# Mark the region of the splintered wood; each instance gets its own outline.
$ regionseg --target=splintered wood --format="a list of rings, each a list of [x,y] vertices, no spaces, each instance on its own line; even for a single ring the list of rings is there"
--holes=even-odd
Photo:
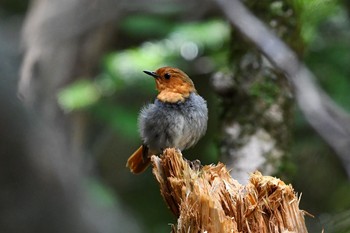
[[[196,233],[200,232],[217,233],[243,233],[247,232],[272,233],[303,233],[307,232],[304,220],[304,212],[299,209],[299,200],[296,195],[291,186],[276,178],[268,176],[263,176],[258,171],[251,175],[249,183],[244,186],[240,184],[231,177],[224,164],[201,166],[195,162],[190,163],[182,158],[182,154],[174,149],[166,149],[161,157],[152,156],[153,172],[160,185],[160,190],[163,197],[170,209],[178,218],[177,224],[172,226],[172,233]]]

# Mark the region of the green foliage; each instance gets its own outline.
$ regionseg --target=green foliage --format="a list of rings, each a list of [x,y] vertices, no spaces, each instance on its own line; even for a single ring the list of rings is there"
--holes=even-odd
[[[140,71],[147,69],[155,69],[162,66],[169,65],[175,66],[180,63],[193,60],[199,56],[208,55],[217,55],[223,46],[228,40],[229,34],[229,26],[221,20],[212,20],[207,22],[197,23],[189,23],[176,26],[172,32],[168,36],[163,39],[155,41],[149,41],[142,44],[138,47],[112,53],[107,55],[105,67],[107,72],[117,79],[121,79],[125,82],[131,83],[141,78]],[[211,60],[215,63],[216,60]]]
[[[310,68],[317,78],[322,87],[331,97],[336,102],[350,112],[350,101],[349,97],[350,83],[350,68],[348,64],[350,57],[350,42],[349,38],[350,24],[348,16],[344,8],[342,8],[338,1],[310,1],[305,0],[303,4],[310,4],[304,13],[301,22],[306,24],[304,27],[303,37],[310,44],[305,59],[306,64]],[[330,214],[349,209],[350,203],[350,193],[349,182],[346,178],[345,173],[338,158],[311,128],[304,118],[297,111],[295,122],[295,131],[294,136],[295,140],[293,148],[297,166],[297,173],[295,173],[295,188],[303,191],[304,208],[309,209],[311,213],[317,216],[320,212]],[[323,225],[327,232],[348,232],[350,222],[339,224],[338,229],[329,222]],[[319,6],[309,10],[315,2],[320,2]],[[310,18],[310,22],[306,21]]]
[[[61,106],[67,111],[70,111],[78,109],[85,108],[94,104],[98,101],[101,95],[100,91],[98,89],[95,84],[87,80],[80,80],[66,88],[61,91],[58,95],[58,101]]]
[[[103,97],[108,97],[114,94],[118,90],[122,88],[123,84],[121,80],[115,79],[106,73],[102,73],[93,80],[84,79],[80,79],[72,84],[66,87],[58,93],[58,102],[62,108],[66,111],[72,111],[76,110],[85,109],[99,103],[99,100]]]
[[[300,23],[300,32],[303,39],[306,44],[308,44],[314,40],[317,33],[318,27],[320,23],[326,19],[331,15],[336,13],[339,8],[338,1],[334,0],[291,0],[291,1],[295,8],[298,15],[298,19]]]
[[[350,56],[350,41],[349,39],[350,23],[345,12],[341,11],[338,15],[331,16],[322,28],[322,34],[318,34],[315,40],[315,44],[311,47],[310,51],[306,57],[306,61],[308,65],[313,71],[320,82],[323,89],[327,91],[335,101],[348,111],[350,111],[350,101],[349,97],[350,81],[348,77],[350,76],[350,68],[349,64]]]

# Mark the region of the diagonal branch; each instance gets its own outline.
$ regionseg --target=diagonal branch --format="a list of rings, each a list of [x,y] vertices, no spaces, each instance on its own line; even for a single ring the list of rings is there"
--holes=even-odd
[[[276,68],[282,72],[293,86],[297,103],[310,124],[328,144],[332,147],[339,157],[350,179],[350,158],[349,154],[350,148],[350,116],[334,102],[331,99],[318,85],[314,80],[315,78],[305,65],[299,61],[295,53],[257,18],[247,10],[245,6],[238,0],[216,0],[219,6],[226,16],[237,30],[238,30],[260,50],[270,61]]]

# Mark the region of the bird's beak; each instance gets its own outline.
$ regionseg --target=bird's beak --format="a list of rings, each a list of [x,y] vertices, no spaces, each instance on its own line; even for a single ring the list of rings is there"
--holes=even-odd
[[[154,73],[156,72],[146,71],[142,71],[148,75],[153,76],[151,77],[158,78],[159,77],[158,74]]]

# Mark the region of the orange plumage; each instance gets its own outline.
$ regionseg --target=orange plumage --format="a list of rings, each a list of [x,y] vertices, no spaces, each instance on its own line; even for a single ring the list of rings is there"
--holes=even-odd
[[[150,156],[146,150],[145,146],[141,145],[129,158],[127,162],[127,167],[129,167],[130,171],[136,174],[142,173],[149,165],[150,163]]]

